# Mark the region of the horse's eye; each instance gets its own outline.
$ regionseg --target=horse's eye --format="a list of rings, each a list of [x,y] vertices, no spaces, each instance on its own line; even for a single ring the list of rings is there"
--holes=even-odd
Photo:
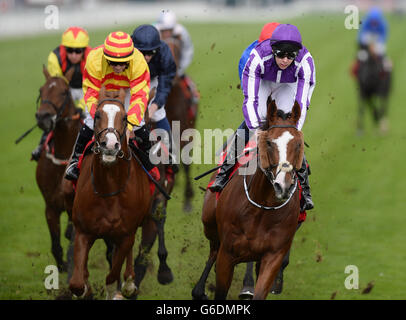
[[[270,149],[272,147],[272,143],[268,140],[266,140],[267,145]]]
[[[95,114],[95,120],[97,120],[101,118],[100,114],[101,113],[97,112]]]
[[[126,114],[123,118],[123,122],[126,122],[127,120],[127,116]]]

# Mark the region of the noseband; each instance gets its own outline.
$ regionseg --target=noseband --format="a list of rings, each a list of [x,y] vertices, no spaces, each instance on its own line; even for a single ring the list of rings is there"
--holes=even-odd
[[[295,172],[291,166],[287,162],[276,165],[272,165],[267,168],[262,168],[259,164],[259,167],[266,177],[269,182],[274,186],[276,178],[281,171],[288,172],[293,170],[294,180],[293,184],[294,188],[290,192],[288,199],[283,203],[281,205],[272,207],[268,206],[264,206],[255,202],[250,198],[247,184],[246,179],[246,174],[243,179],[244,183],[244,188],[247,198],[251,204],[261,209],[266,210],[276,210],[281,208],[285,206],[291,199],[297,188],[297,177],[296,170]],[[297,130],[296,126],[290,125],[274,125],[267,129],[270,130],[276,128],[293,128]],[[275,167],[279,168],[275,175],[273,174],[272,169],[277,168]]]

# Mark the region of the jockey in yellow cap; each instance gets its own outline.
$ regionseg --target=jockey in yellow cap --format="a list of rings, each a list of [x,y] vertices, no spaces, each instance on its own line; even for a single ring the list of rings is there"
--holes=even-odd
[[[128,125],[127,137],[129,135],[129,131],[134,130],[134,134],[143,141],[138,145],[143,151],[148,152],[150,147],[149,138],[149,133],[145,126],[143,121],[144,115],[148,102],[150,86],[150,74],[148,66],[143,55],[134,46],[131,37],[127,33],[120,31],[109,33],[103,45],[95,48],[89,53],[85,67],[83,77],[83,85],[84,99],[86,106],[84,125],[80,131],[74,148],[72,158],[67,168],[65,178],[69,180],[77,180],[79,173],[77,165],[80,156],[83,152],[86,145],[93,135],[93,129],[94,117],[98,101],[99,92],[102,86],[105,86],[108,91],[116,91],[123,88],[127,91],[125,106],[127,111]],[[149,171],[155,167],[151,164],[145,165]]]
[[[59,76],[63,77],[72,67],[74,71],[71,81],[69,83],[70,91],[75,103],[75,105],[83,111],[85,106],[84,103],[82,85],[82,78],[87,56],[91,49],[89,45],[89,37],[87,31],[79,27],[69,27],[62,35],[62,40],[60,45],[52,51],[50,53],[48,57],[48,63],[47,67],[48,71],[51,76]],[[39,145],[32,153],[32,159],[37,161],[39,159],[43,145],[46,139],[47,133],[43,133]]]

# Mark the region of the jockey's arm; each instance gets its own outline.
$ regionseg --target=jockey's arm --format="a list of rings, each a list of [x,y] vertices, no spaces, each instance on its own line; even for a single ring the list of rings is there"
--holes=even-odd
[[[162,60],[161,61],[161,74],[158,75],[158,84],[155,96],[152,102],[157,104],[158,108],[162,108],[165,104],[168,96],[172,87],[172,82],[176,74],[176,65],[174,61],[173,57],[168,46],[166,44],[161,47]]]
[[[144,117],[145,112],[148,104],[149,93],[150,89],[150,75],[149,70],[147,64],[144,59],[145,63],[141,63],[133,64],[133,71],[132,69],[134,75],[133,79],[130,79],[130,103],[127,114],[128,126],[128,130],[133,130],[134,125],[139,126]]]
[[[97,107],[99,93],[101,86],[101,76],[98,76],[92,69],[91,62],[88,60],[84,69],[82,86],[84,95],[84,102],[86,106],[87,110],[94,119],[95,112]]]
[[[253,50],[248,60],[242,73],[242,81],[241,81],[244,98],[242,109],[243,109],[243,113],[247,127],[251,130],[258,128],[260,124],[260,120],[258,117],[258,105],[259,97],[258,97],[261,78],[263,66],[263,62],[259,56],[257,55],[255,50]]]
[[[187,67],[191,64],[194,54],[194,47],[190,36],[186,29],[182,26],[182,30],[180,35],[181,37],[181,41],[182,45],[180,62],[179,63],[179,67],[177,72],[178,76],[182,76],[185,74]]]
[[[307,113],[307,109],[309,108],[311,98],[315,85],[316,81],[314,60],[313,59],[309,52],[303,57],[303,58],[300,64],[299,69],[297,82],[296,99],[300,106],[301,110],[301,115],[298,121],[297,126],[298,130],[302,130],[306,117]]]
[[[55,53],[53,51],[49,53],[47,64],[47,69],[50,75],[54,77],[55,76],[63,76],[63,73],[57,57]]]

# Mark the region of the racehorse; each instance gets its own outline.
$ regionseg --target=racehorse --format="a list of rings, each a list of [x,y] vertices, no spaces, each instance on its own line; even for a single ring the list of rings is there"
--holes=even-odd
[[[94,122],[95,141],[90,154],[83,157],[81,164],[81,173],[77,182],[76,191],[73,206],[72,218],[75,228],[74,251],[74,268],[69,287],[73,294],[79,297],[84,298],[91,296],[91,289],[88,282],[89,273],[87,267],[88,254],[95,240],[101,238],[106,239],[114,244],[113,259],[111,269],[106,278],[107,299],[118,299],[122,298],[118,285],[120,281],[121,268],[126,257],[126,268],[124,274],[124,283],[120,291],[127,297],[131,297],[136,289],[134,283],[134,272],[132,262],[132,250],[137,229],[150,212],[152,197],[150,192],[148,176],[142,168],[138,158],[133,154],[127,143],[126,131],[127,123],[126,111],[124,106],[125,92],[122,88],[119,93],[115,92],[107,92],[103,86],[99,93],[99,99]]]
[[[375,124],[380,126],[381,131],[384,133],[387,129],[386,119],[391,82],[391,71],[385,70],[385,58],[382,57],[375,54],[373,48],[369,47],[360,51],[358,55],[365,55],[359,61],[357,80],[358,80],[359,92],[359,104],[357,124],[358,133],[362,133],[364,125],[363,124],[365,110],[367,106],[371,112]]]
[[[46,218],[51,237],[52,249],[52,253],[56,261],[59,271],[67,271],[67,264],[63,259],[63,250],[60,243],[60,218],[61,214],[65,209],[64,196],[62,190],[62,181],[66,165],[71,154],[72,150],[80,125],[80,113],[78,113],[71,95],[69,91],[69,82],[73,74],[73,68],[66,73],[65,77],[51,77],[44,65],[43,70],[46,80],[45,84],[40,89],[40,93],[38,98],[39,106],[36,116],[37,124],[44,132],[49,133],[45,147],[42,151],[36,169],[36,180],[45,201],[46,208],[45,209]],[[65,235],[70,240],[71,227],[70,216]]]
[[[176,131],[173,125],[179,125],[178,131],[181,136],[184,131],[188,129],[195,129],[198,107],[198,103],[194,100],[192,91],[189,87],[191,80],[186,74],[181,78],[176,76],[173,82],[172,88],[168,96],[165,108],[168,120],[171,126],[173,134]],[[185,174],[185,182],[184,197],[185,199],[183,207],[185,212],[190,212],[192,209],[192,200],[194,193],[192,186],[190,174],[190,164],[182,163]],[[180,42],[178,38],[173,37],[165,39],[165,41],[171,50],[173,56],[177,67],[179,66],[180,52]],[[187,139],[180,139],[180,146],[176,146],[179,150],[178,156],[180,156],[182,148],[193,140],[191,136]]]
[[[297,227],[300,210],[299,193],[296,171],[300,169],[302,162],[304,145],[303,134],[295,127],[300,117],[300,107],[296,101],[291,113],[285,114],[277,109],[275,102],[268,101],[268,112],[266,120],[259,135],[258,148],[258,157],[250,161],[258,161],[258,165],[253,175],[249,178],[245,175],[234,174],[231,180],[219,195],[208,190],[205,194],[202,215],[205,235],[210,242],[210,254],[204,270],[198,282],[192,291],[193,299],[205,299],[205,282],[215,261],[216,263],[216,280],[215,299],[226,299],[232,279],[235,265],[242,262],[256,261],[258,274],[253,299],[265,299],[280,268],[283,258],[290,248]],[[215,179],[215,173],[211,179]]]

